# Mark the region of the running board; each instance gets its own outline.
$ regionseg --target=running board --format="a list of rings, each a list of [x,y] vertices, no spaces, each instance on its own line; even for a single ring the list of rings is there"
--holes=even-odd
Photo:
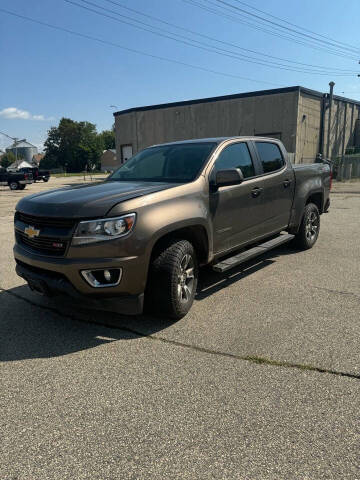
[[[294,235],[288,234],[282,234],[277,237],[270,240],[264,243],[231,257],[214,264],[212,268],[217,272],[221,272],[222,273],[241,264],[270,250],[277,247],[290,241],[294,238]]]

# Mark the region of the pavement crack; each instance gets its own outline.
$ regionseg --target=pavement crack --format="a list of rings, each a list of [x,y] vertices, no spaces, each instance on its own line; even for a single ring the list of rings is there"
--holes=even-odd
[[[331,289],[314,285],[310,285],[310,287],[325,291],[331,293],[336,293],[336,294],[352,296],[358,299],[360,299],[360,295],[357,294],[352,292],[338,290],[336,289]]]
[[[360,374],[356,374],[347,372],[298,363],[274,360],[264,357],[248,355],[246,356],[216,350],[182,342],[157,335],[149,334],[124,326],[113,326],[100,321],[93,322],[67,313],[63,313],[55,308],[50,306],[41,305],[29,299],[10,291],[0,287],[0,291],[41,309],[49,311],[57,315],[71,319],[71,320],[94,325],[100,325],[110,329],[111,328],[121,330],[131,334],[151,340],[183,348],[189,349],[194,351],[242,361],[246,361],[254,364],[288,368],[306,371],[328,374],[360,380]]]

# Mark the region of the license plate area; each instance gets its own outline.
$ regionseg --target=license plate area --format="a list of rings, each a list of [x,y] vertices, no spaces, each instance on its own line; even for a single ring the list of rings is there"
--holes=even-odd
[[[49,296],[50,295],[50,291],[47,285],[44,281],[36,279],[29,278],[25,278],[31,290],[41,295]]]

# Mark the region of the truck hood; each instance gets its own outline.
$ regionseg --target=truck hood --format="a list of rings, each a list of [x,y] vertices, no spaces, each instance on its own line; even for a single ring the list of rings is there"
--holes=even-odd
[[[107,212],[117,204],[121,202],[177,186],[179,184],[173,183],[106,181],[100,183],[66,187],[35,194],[25,197],[18,202],[16,209],[24,213],[32,215],[68,218],[95,218],[101,216],[106,216]]]

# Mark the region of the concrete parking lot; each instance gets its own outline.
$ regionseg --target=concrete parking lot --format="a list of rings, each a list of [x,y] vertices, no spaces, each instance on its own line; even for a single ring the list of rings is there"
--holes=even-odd
[[[322,216],[319,242],[311,251],[297,252],[289,247],[278,249],[225,275],[217,274],[208,269],[202,270],[198,294],[191,312],[177,323],[150,317],[125,317],[113,312],[89,311],[86,306],[61,297],[51,300],[33,294],[15,273],[12,255],[14,210],[17,201],[26,194],[83,181],[79,178],[55,179],[13,192],[0,186],[0,435],[0,480],[87,479],[226,479],[249,480],[296,479],[306,480],[331,479],[359,479],[360,341],[360,184],[334,188],[330,213]]]

